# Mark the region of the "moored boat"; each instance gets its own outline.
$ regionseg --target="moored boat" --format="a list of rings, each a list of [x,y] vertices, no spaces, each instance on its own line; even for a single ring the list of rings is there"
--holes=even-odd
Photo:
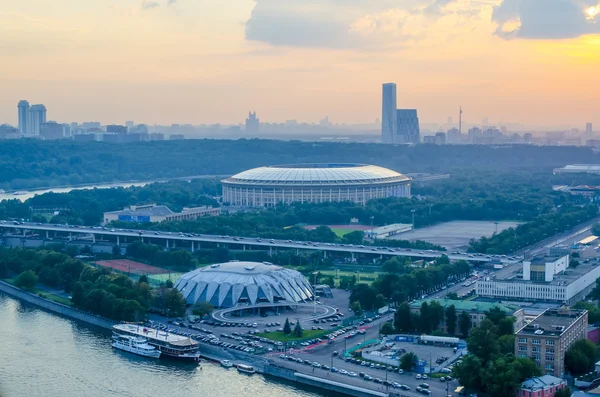
[[[231,361],[227,360],[221,360],[220,363],[220,365],[226,368],[230,368],[233,367],[233,363]]]
[[[237,368],[238,372],[248,374],[252,374],[256,373],[256,371],[254,367],[252,366],[241,364],[237,364]]]
[[[199,362],[200,358],[199,345],[197,342],[188,337],[166,332],[153,328],[132,324],[122,323],[113,326],[113,334],[117,336],[122,335],[128,335],[146,338],[149,345],[153,346],[162,353],[162,357],[166,357]]]
[[[113,341],[112,346],[117,349],[138,355],[146,357],[155,358],[160,358],[161,352],[154,347],[149,344],[146,338],[128,335],[120,335],[116,337],[113,336]]]

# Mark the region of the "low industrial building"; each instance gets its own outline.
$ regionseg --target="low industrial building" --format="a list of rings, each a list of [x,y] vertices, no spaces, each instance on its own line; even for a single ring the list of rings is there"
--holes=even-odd
[[[410,231],[413,229],[412,224],[392,224],[388,225],[371,229],[365,231],[365,235],[369,238],[375,239],[380,238],[387,238],[391,236]]]
[[[143,205],[131,206],[123,210],[104,213],[104,223],[108,223],[112,221],[135,222],[141,223],[170,221],[175,220],[193,220],[199,217],[210,216],[217,216],[221,214],[221,209],[207,206],[188,208],[183,208],[182,212],[176,213],[170,210],[167,206],[153,204]]]
[[[555,168],[553,171],[554,174],[567,173],[585,173],[600,174],[600,164],[574,164],[570,165],[560,168]]]
[[[567,387],[566,380],[550,375],[545,375],[539,377],[527,379],[523,382],[518,394],[518,397],[553,397],[558,391]]]
[[[531,358],[542,371],[549,375],[563,377],[565,372],[564,359],[566,351],[578,340],[586,338],[588,326],[588,310],[572,310],[567,307],[556,309],[548,309],[520,329],[515,334],[515,356],[525,358]]]
[[[429,305],[434,301],[439,303],[444,310],[444,315],[439,325],[439,329],[448,334],[448,326],[445,314],[446,309],[454,304],[457,316],[457,323],[455,327],[456,332],[460,329],[459,324],[461,314],[465,312],[469,315],[471,322],[471,329],[477,327],[482,320],[487,317],[485,313],[494,308],[500,308],[506,315],[515,317],[515,329],[522,327],[524,323],[524,310],[516,306],[501,304],[493,302],[483,302],[445,299],[426,299],[413,302],[410,304],[411,312],[416,313],[420,313],[421,306],[425,301]]]
[[[553,257],[537,258],[524,262],[522,274],[517,273],[509,274],[502,278],[487,278],[477,281],[476,292],[478,296],[490,298],[542,302],[552,302],[570,305],[584,299],[587,294],[594,288],[596,279],[600,278],[600,268],[596,259],[586,261],[575,268],[568,267],[568,255],[559,258]]]

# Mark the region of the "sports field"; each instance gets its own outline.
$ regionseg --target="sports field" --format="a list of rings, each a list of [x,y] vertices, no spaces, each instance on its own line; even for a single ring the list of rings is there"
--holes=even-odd
[[[124,259],[120,260],[111,260],[97,261],[96,265],[104,267],[110,268],[119,272],[124,273],[131,273],[139,275],[160,274],[168,273],[169,270],[133,261]]]

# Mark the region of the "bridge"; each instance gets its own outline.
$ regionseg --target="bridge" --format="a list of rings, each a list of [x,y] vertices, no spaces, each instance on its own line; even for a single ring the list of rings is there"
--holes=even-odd
[[[48,224],[2,220],[0,224],[0,228],[5,234],[18,233],[26,237],[28,232],[37,232],[49,239],[53,236],[67,236],[68,240],[86,237],[94,243],[98,240],[105,241],[108,237],[118,245],[136,240],[153,244],[162,243],[168,248],[173,247],[191,246],[192,253],[200,248],[202,243],[214,243],[218,246],[225,246],[240,250],[261,248],[266,249],[271,253],[275,249],[319,251],[326,257],[328,253],[345,253],[352,257],[358,254],[368,254],[382,257],[406,257],[432,259],[447,255],[452,261],[463,260],[473,262],[489,262],[495,260],[505,264],[512,264],[522,261],[521,257],[513,258],[478,254],[456,253],[449,253],[445,251],[423,250],[405,248],[370,246],[302,241],[282,240],[263,238],[209,235],[160,231],[121,229],[108,227]]]

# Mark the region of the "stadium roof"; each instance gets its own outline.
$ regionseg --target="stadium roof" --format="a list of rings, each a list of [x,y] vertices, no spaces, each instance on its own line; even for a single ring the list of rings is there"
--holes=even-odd
[[[239,173],[223,181],[225,183],[240,183],[245,184],[249,183],[260,184],[285,185],[289,184],[298,185],[329,185],[383,183],[410,181],[409,177],[392,170],[374,165],[358,164],[304,164],[269,166],[256,168]]]

